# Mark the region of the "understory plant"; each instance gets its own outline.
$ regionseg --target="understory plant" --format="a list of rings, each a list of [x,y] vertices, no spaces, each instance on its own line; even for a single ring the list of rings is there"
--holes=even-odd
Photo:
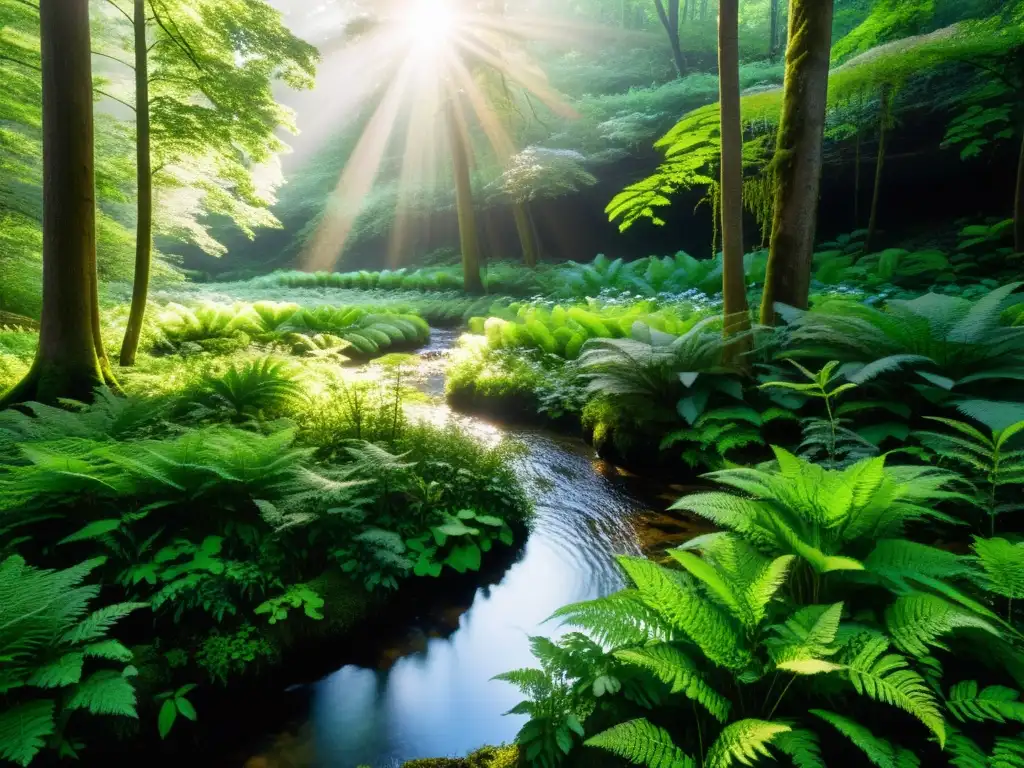
[[[948,520],[935,507],[962,498],[950,489],[956,475],[926,467],[888,466],[885,457],[868,458],[841,470],[822,468],[776,447],[777,468],[740,468],[714,473],[709,477],[742,493],[706,492],[681,498],[676,507],[705,517],[727,530],[702,536],[670,552],[667,565],[636,557],[618,558],[631,586],[609,596],[564,607],[553,616],[577,630],[554,642],[537,637],[533,648],[542,668],[512,671],[498,677],[519,686],[528,698],[512,711],[531,716],[517,738],[529,765],[557,766],[581,750],[601,749],[634,764],[653,767],[784,763],[813,767],[852,762],[886,766],[934,764],[981,765],[1024,747],[1011,728],[1000,732],[1000,723],[1020,720],[1019,632],[992,609],[993,596],[1013,591],[1006,566],[1014,557],[991,554],[982,540],[974,548],[989,559],[987,583],[974,559],[908,540],[911,527]],[[967,752],[980,755],[980,762],[959,762]]]

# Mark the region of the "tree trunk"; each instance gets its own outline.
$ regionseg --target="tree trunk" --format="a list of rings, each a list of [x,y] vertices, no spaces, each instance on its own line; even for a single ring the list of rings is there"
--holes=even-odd
[[[859,126],[856,133],[855,156],[855,169],[854,190],[853,213],[853,229],[858,229],[860,225],[860,207],[861,185],[861,132]]]
[[[724,326],[726,336],[744,332],[749,329],[749,312],[746,297],[743,232],[743,179],[742,150],[743,144],[740,109],[740,91],[738,25],[738,0],[721,0],[719,14],[719,62],[721,129],[721,206],[723,245],[723,276]],[[729,357],[739,363],[741,354],[750,348],[750,335],[743,335],[735,343],[730,345]]]
[[[701,22],[707,20],[708,0],[702,0],[701,6],[700,17]]]
[[[686,71],[686,64],[681,47],[679,35],[679,0],[668,0],[669,6],[667,12],[662,0],[655,0],[656,9],[660,20],[668,36],[672,52],[674,65],[679,78],[683,77]]]
[[[888,127],[891,104],[891,92],[887,86],[882,90],[881,101],[881,112],[879,128],[879,143],[876,163],[875,178],[864,249],[866,253],[871,253],[877,233],[878,214],[888,136]]]
[[[538,260],[538,255],[536,242],[527,203],[523,202],[515,202],[512,207],[512,211],[517,231],[522,246],[524,264],[531,268],[536,268]]]
[[[484,294],[484,288],[480,272],[480,251],[479,238],[473,202],[469,168],[468,137],[465,125],[459,119],[454,104],[450,103],[448,109],[448,128],[452,157],[456,199],[456,205],[461,245],[464,282],[464,290],[468,293]]]
[[[146,0],[134,0],[136,109],[137,131],[137,224],[135,270],[130,314],[120,354],[120,364],[125,367],[134,365],[142,329],[148,296],[152,251],[152,227],[153,211],[148,66],[146,30]]]
[[[782,116],[778,132],[775,162],[776,185],[771,245],[760,316],[763,325],[774,325],[776,301],[805,309],[808,303],[822,168],[822,148],[824,135],[833,13],[833,0],[791,0],[789,12],[789,45],[786,52],[786,67]]]
[[[33,365],[25,378],[0,401],[0,407],[30,400],[52,403],[61,398],[91,401],[96,387],[115,381],[105,378],[101,367],[102,347],[98,342],[99,334],[95,250],[96,246],[93,143],[93,103],[88,0],[40,0],[40,34],[42,67],[43,163],[43,305],[39,344]]]
[[[1017,174],[1014,213],[1014,221],[1015,251],[1019,253],[1024,253],[1024,140],[1022,140],[1022,145]]]
[[[770,20],[769,59],[774,62],[778,54],[779,32],[778,28],[779,14],[779,0],[770,0],[769,8]]]

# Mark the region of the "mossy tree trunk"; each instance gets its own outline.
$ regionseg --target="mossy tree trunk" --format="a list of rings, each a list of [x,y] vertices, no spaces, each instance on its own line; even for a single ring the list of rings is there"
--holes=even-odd
[[[678,77],[683,77],[687,70],[685,58],[682,51],[679,34],[679,0],[667,0],[668,4],[667,10],[662,0],[654,0],[658,17],[668,36],[673,58],[673,61]]]
[[[527,202],[514,202],[512,208],[513,215],[517,231],[522,246],[524,264],[531,268],[536,268],[538,261],[538,250],[533,226]]]
[[[461,247],[464,283],[464,290],[468,293],[482,294],[484,290],[480,269],[481,256],[479,236],[473,202],[469,164],[469,140],[467,128],[459,118],[454,103],[449,103],[447,125],[451,149],[456,197],[456,205]]]
[[[734,343],[730,344],[729,355],[734,362],[741,362],[741,355],[750,348],[750,337],[746,332],[750,326],[744,266],[743,222],[743,177],[742,154],[743,144],[740,105],[739,49],[738,38],[738,0],[721,0],[719,12],[719,52],[721,139],[721,207],[723,242],[723,275],[724,327],[727,336],[741,334]]]
[[[875,240],[877,235],[879,207],[887,145],[891,106],[891,89],[884,87],[881,96],[879,131],[879,144],[877,154],[874,184],[864,249],[866,253],[870,253],[875,244]]]
[[[1014,222],[1015,250],[1019,253],[1024,253],[1024,139],[1022,139],[1022,143],[1017,174],[1014,213]]]
[[[62,397],[90,402],[96,388],[105,384],[115,385],[100,342],[99,308],[97,299],[93,106],[88,0],[40,0],[40,26],[43,108],[43,304],[39,344],[33,365],[24,379],[0,401],[0,407],[31,400],[53,403]]]
[[[791,0],[789,10],[789,29],[782,115],[778,133],[774,167],[776,187],[770,252],[760,314],[762,324],[774,326],[776,319],[775,307],[776,301],[805,309],[808,303],[822,168],[822,150],[826,113],[833,12],[833,0]]]
[[[153,193],[151,162],[148,60],[148,50],[146,32],[146,0],[134,0],[134,27],[137,147],[137,223],[135,269],[130,313],[120,354],[120,364],[125,367],[134,365],[139,344],[148,296],[152,253]]]

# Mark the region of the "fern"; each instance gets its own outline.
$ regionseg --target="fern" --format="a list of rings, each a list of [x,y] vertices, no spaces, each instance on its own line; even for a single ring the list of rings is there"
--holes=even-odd
[[[1011,721],[1020,723],[1024,722],[1024,702],[1019,701],[1020,695],[1018,691],[998,685],[989,686],[979,691],[979,686],[975,680],[961,682],[951,687],[946,704],[951,713],[961,722],[972,721],[978,722],[993,721],[1000,723]]]
[[[826,710],[810,709],[810,713],[824,720],[833,726],[863,752],[870,762],[879,768],[918,768],[920,762],[914,754],[872,734],[870,730],[850,719]]]
[[[1001,538],[986,539],[975,536],[973,546],[977,560],[983,570],[983,583],[989,591],[1012,600],[1024,597],[1024,542],[1012,542]]]
[[[695,587],[672,572],[646,560],[621,556],[618,561],[636,585],[643,600],[669,623],[689,636],[712,661],[733,668],[742,668],[749,660],[749,653],[744,646],[738,624],[729,614],[706,599]]]
[[[0,712],[0,758],[25,766],[29,765],[38,753],[44,749],[48,738],[55,733],[55,703],[51,700],[43,699],[28,702],[12,707],[4,712]]]
[[[584,743],[588,746],[601,748],[633,763],[651,768],[696,768],[695,762],[675,746],[667,732],[645,720],[639,719],[621,723],[590,738]]]
[[[1003,429],[993,430],[989,436],[969,424],[946,418],[926,417],[953,430],[956,434],[922,431],[915,434],[921,442],[935,452],[939,459],[953,463],[963,468],[979,490],[976,502],[989,516],[989,534],[994,536],[997,515],[1024,509],[1024,504],[1019,500],[1024,482],[1024,450],[1009,450],[1009,446],[1015,437],[1024,431],[1024,421],[1017,422]],[[1003,491],[1009,491],[1004,499]]]
[[[665,643],[660,643],[640,648],[615,651],[615,657],[619,660],[648,670],[670,687],[672,693],[683,693],[689,698],[700,704],[721,723],[726,721],[731,705],[729,700],[712,689],[695,663],[688,656],[675,646]]]
[[[857,692],[876,700],[899,708],[912,715],[926,725],[938,739],[941,746],[945,739],[945,723],[935,700],[922,677],[916,672],[910,669],[907,660],[898,654],[885,654],[890,642],[883,636],[870,634],[860,642],[860,647],[844,666],[846,675]]]
[[[924,593],[914,593],[900,597],[885,610],[885,624],[898,648],[916,657],[928,655],[928,646],[945,647],[938,639],[959,629],[977,629],[1001,638],[1001,633],[990,623],[976,614],[935,595]]]
[[[668,633],[668,625],[660,614],[646,603],[637,590],[624,590],[602,598],[567,605],[555,611],[551,619],[559,619],[570,626],[584,630],[606,646],[617,647],[642,644],[650,640],[664,640]]]
[[[7,690],[11,708],[0,716],[0,756],[26,766],[47,743],[45,738],[55,733],[58,719],[66,718],[64,712],[82,708],[99,715],[135,716],[135,693],[125,671],[101,669],[84,674],[86,665],[93,666],[96,661],[128,662],[132,655],[120,643],[104,637],[116,621],[144,605],[123,603],[89,612],[89,605],[100,589],[82,583],[100,561],[89,561],[62,571],[36,570],[17,557],[11,557],[0,563],[0,657],[4,662],[0,683]],[[20,702],[20,697],[34,690],[45,696]]]
[[[780,723],[751,719],[744,719],[730,724],[724,728],[708,751],[706,765],[710,768],[728,768],[736,763],[750,766],[761,757],[771,757],[767,747],[778,735],[791,732],[790,726]]]

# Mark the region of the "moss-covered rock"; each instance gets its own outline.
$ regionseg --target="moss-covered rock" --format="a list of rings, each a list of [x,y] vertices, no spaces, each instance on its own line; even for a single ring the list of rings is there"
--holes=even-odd
[[[484,747],[465,758],[432,758],[417,760],[405,763],[404,768],[513,768],[519,765],[519,748],[514,745],[497,747]]]

